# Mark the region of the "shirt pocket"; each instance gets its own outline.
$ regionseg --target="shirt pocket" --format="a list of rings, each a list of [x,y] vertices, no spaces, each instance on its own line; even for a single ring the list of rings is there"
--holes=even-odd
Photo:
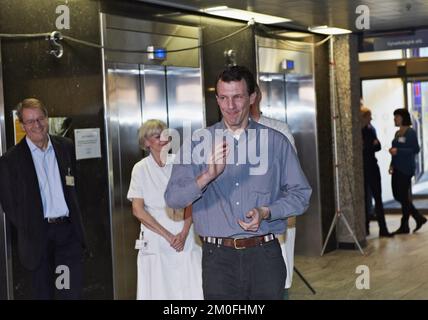
[[[250,190],[253,192],[266,194],[267,193],[271,193],[275,184],[275,180],[276,180],[272,173],[272,170],[268,170],[264,175],[258,175],[250,176],[251,181],[250,184]]]

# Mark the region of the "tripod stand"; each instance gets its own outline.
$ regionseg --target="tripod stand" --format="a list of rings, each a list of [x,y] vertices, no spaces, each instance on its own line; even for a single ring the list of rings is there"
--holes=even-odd
[[[293,269],[297,274],[300,278],[310,290],[314,295],[316,294],[315,290],[313,288],[309,283],[298,270],[295,266]]]
[[[334,158],[334,165],[335,169],[334,173],[335,185],[335,190],[336,212],[324,244],[322,249],[321,256],[323,256],[325,250],[329,239],[336,224],[339,218],[341,218],[352,237],[355,243],[363,256],[365,254],[356,237],[350,226],[346,217],[341,210],[340,197],[339,174],[338,152],[337,139],[337,119],[339,118],[337,114],[336,91],[336,77],[335,73],[334,50],[334,36],[329,40],[330,48],[329,46],[330,66],[330,83],[331,105],[331,109],[333,124],[333,130]]]

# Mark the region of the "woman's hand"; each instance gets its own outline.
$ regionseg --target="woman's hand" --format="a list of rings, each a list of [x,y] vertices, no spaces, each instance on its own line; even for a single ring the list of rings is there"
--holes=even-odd
[[[183,230],[181,232],[176,235],[175,234],[172,238],[172,240],[170,243],[171,247],[173,247],[177,252],[181,252],[184,248],[185,243],[187,238],[188,232],[189,231]]]
[[[389,151],[389,153],[393,156],[397,155],[398,149],[394,147],[395,148],[390,148]]]

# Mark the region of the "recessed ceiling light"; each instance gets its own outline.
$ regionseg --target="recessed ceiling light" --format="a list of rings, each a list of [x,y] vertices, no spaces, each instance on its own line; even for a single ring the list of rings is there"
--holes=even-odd
[[[286,18],[275,16],[258,13],[239,9],[230,8],[226,6],[217,6],[219,7],[214,7],[203,9],[200,11],[210,14],[225,17],[241,20],[248,21],[254,19],[254,21],[263,24],[274,24],[279,23],[290,22],[291,20]]]
[[[304,38],[312,35],[308,33],[299,32],[291,31],[289,32],[282,32],[277,34],[277,35],[290,38]]]
[[[345,29],[333,27],[330,27],[325,25],[323,26],[319,26],[309,27],[308,30],[315,33],[323,34],[328,35],[332,35],[347,34],[352,33],[352,31]]]

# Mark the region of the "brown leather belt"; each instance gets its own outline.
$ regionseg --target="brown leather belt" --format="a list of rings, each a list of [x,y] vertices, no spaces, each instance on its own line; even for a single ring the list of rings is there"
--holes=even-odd
[[[60,216],[62,217],[49,218],[45,218],[45,221],[50,224],[58,224],[70,222],[70,218],[67,216]]]
[[[203,242],[208,243],[214,244],[220,246],[231,247],[235,249],[244,249],[258,246],[271,241],[275,239],[275,235],[271,233],[265,235],[246,238],[229,238],[205,237],[201,237]]]

